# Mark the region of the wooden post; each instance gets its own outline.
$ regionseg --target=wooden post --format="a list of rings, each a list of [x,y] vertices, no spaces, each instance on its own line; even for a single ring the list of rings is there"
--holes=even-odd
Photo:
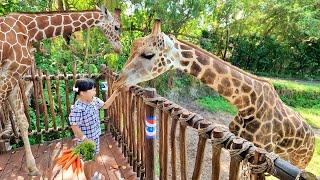
[[[248,160],[252,162],[252,164],[256,165],[263,164],[261,163],[265,162],[266,158],[265,153],[266,155],[266,151],[262,149],[258,148],[257,148],[254,153],[253,159],[250,159]],[[264,180],[265,178],[265,177],[264,173],[260,173],[262,174],[250,174],[251,178],[249,179],[256,180]]]
[[[215,147],[212,147],[213,154],[212,155],[212,180],[219,180],[220,172],[220,163],[221,147],[216,145]],[[223,136],[223,129],[218,127],[213,130],[213,137],[216,138],[222,138]]]
[[[154,180],[155,178],[155,149],[156,129],[156,119],[155,108],[152,107],[148,105],[146,106],[145,133],[145,144],[144,149],[145,147],[145,156],[147,159],[145,160],[146,166],[146,179],[150,180]],[[151,98],[155,97],[156,91],[155,89],[145,89],[144,96],[146,98]]]
[[[240,175],[239,172],[240,164],[241,160],[239,160],[239,159],[235,157],[231,157],[230,164],[230,168],[229,179],[232,180],[238,180]],[[244,141],[242,138],[236,138],[234,139],[233,140],[232,145],[232,149],[241,149]]]

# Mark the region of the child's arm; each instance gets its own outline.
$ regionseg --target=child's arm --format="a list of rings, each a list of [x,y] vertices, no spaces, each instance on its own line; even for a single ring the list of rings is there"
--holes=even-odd
[[[82,131],[81,130],[77,125],[71,125],[71,128],[75,136],[75,138],[76,138],[80,140],[84,140],[86,138]]]
[[[104,104],[102,108],[104,109],[108,109],[112,104],[115,99],[120,93],[120,91],[117,91],[113,92],[113,93],[107,100]]]

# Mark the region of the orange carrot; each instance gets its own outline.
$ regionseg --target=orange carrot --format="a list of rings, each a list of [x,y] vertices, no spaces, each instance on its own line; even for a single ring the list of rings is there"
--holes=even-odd
[[[77,159],[76,163],[77,161],[76,168],[76,172],[78,175],[78,173],[81,169],[81,164],[80,155],[79,157],[78,155]]]
[[[73,155],[64,166],[64,168],[66,171],[69,167],[74,161],[77,157],[78,155],[73,154]]]
[[[59,157],[57,161],[57,164],[59,164],[66,160],[70,157],[71,153],[69,154],[65,154]]]
[[[72,149],[68,149],[66,150],[65,150],[61,153],[63,154],[67,154],[72,152]]]
[[[77,158],[72,164],[72,169],[74,173],[76,170],[76,164],[77,164],[76,160],[77,162]]]
[[[61,165],[63,168],[65,164],[72,158],[73,154],[74,153],[69,153],[71,154],[66,154],[67,158],[66,156],[66,159],[65,159],[58,164]]]

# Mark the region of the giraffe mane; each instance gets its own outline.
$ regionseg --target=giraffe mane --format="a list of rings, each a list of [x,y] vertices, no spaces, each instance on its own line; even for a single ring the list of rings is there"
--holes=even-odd
[[[208,56],[218,60],[222,63],[230,68],[235,70],[239,72],[240,73],[244,74],[256,80],[258,80],[264,82],[265,82],[271,85],[271,83],[267,80],[263,78],[258,77],[239,68],[221,59],[215,55],[205,50],[194,44],[178,39],[177,39],[178,41],[188,45],[192,47],[193,48],[197,49]]]
[[[91,10],[86,10],[78,11],[74,10],[68,11],[51,11],[35,12],[12,12],[8,14],[17,14],[19,15],[24,14],[31,15],[36,14],[34,15],[41,14],[45,14],[47,15],[61,13],[59,14],[70,13],[85,12],[97,12],[100,10],[93,9]]]

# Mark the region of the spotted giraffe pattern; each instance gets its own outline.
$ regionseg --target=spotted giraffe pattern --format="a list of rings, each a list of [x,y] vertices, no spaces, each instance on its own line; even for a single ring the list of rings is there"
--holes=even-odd
[[[30,68],[34,60],[32,42],[36,42],[48,38],[54,37],[60,35],[68,35],[75,31],[77,31],[97,26],[102,30],[116,51],[120,51],[121,47],[119,39],[120,27],[120,11],[116,10],[113,17],[108,10],[103,7],[99,10],[72,12],[52,12],[30,13],[12,13],[0,18],[0,104],[3,104],[6,100],[10,102],[11,107],[14,111],[17,122],[25,146],[27,167],[30,175],[38,175],[39,173],[33,156],[31,150],[28,137],[28,123],[24,113],[24,110],[21,98],[21,93],[18,86],[18,79],[22,77]]]
[[[233,121],[229,124],[229,128],[233,133],[246,139],[258,146],[265,149],[269,152],[274,152],[295,165],[304,169],[311,159],[315,148],[315,139],[314,134],[310,126],[308,126],[301,116],[283,103],[272,85],[268,81],[246,72],[222,60],[216,56],[190,43],[178,40],[173,36],[168,36],[161,32],[159,26],[156,22],[151,35],[135,40],[132,47],[131,54],[119,78],[114,85],[114,89],[124,85],[132,85],[155,78],[169,69],[178,69],[194,76],[213,89],[237,107],[238,111]]]

